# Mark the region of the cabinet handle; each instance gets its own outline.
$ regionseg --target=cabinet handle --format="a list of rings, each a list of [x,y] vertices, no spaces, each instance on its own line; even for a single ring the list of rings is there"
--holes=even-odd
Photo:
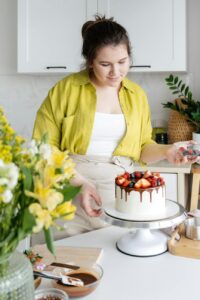
[[[151,65],[131,65],[130,68],[151,68]]]
[[[65,66],[47,66],[46,69],[67,69],[67,67]]]

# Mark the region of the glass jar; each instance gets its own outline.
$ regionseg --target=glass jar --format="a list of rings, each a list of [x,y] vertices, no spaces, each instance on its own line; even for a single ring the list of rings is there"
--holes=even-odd
[[[167,133],[163,133],[165,132],[161,133],[157,133],[155,139],[155,141],[159,144],[168,144],[168,138]]]
[[[23,254],[16,251],[5,259],[1,260],[0,256],[0,300],[34,300],[34,289],[33,272],[32,267],[28,259]]]

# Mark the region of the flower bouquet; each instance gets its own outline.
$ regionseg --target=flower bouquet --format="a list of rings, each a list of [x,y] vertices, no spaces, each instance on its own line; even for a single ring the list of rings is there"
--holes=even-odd
[[[19,242],[29,235],[39,232],[43,229],[48,249],[55,255],[51,230],[51,226],[59,227],[55,221],[61,218],[68,220],[74,217],[75,207],[72,203],[72,200],[80,190],[80,187],[75,187],[70,184],[70,180],[74,174],[74,165],[67,152],[62,152],[48,144],[46,135],[41,141],[32,140],[28,146],[25,146],[25,140],[16,134],[8,122],[4,114],[3,109],[0,108],[0,259],[9,256],[16,248]]]

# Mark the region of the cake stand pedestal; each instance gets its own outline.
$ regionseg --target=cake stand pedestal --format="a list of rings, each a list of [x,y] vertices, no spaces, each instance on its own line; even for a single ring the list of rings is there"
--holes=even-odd
[[[104,208],[104,213],[103,218],[107,223],[118,226],[128,228],[133,228],[134,230],[123,236],[117,241],[116,246],[119,251],[125,254],[133,256],[152,256],[157,255],[163,253],[167,250],[167,241],[169,237],[168,235],[160,230],[166,228],[174,226],[179,224],[183,222],[187,215],[185,209],[181,205],[176,202],[170,200],[166,200],[166,209],[164,213],[154,218],[146,220],[139,219],[134,217],[127,214],[121,213],[115,210],[114,203],[108,203]]]

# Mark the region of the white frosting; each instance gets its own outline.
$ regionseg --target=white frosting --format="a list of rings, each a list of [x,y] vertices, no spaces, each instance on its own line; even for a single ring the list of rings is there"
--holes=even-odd
[[[155,217],[161,215],[165,210],[165,185],[159,186],[160,187],[151,188],[144,190],[132,190],[129,192],[117,185],[116,185],[115,208],[117,211],[131,215],[135,219],[146,219],[150,217]]]

